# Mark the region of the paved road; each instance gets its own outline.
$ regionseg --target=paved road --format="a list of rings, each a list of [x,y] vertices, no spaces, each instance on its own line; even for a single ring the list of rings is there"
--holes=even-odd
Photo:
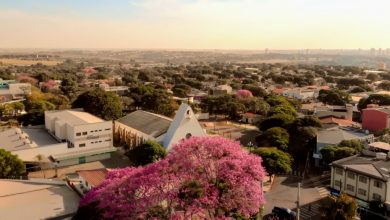
[[[297,185],[300,178],[293,176],[285,176],[281,177],[279,176],[275,178],[275,179],[272,187],[270,191],[265,194],[266,203],[265,206],[264,215],[270,214],[274,206],[284,207],[287,208],[292,209],[296,208],[297,194]],[[303,206],[306,204],[313,203],[329,195],[325,187],[324,181],[312,182],[309,181],[309,183],[305,184],[301,187],[301,205]],[[319,208],[317,206],[312,209],[316,210]],[[307,213],[304,214],[307,216]]]

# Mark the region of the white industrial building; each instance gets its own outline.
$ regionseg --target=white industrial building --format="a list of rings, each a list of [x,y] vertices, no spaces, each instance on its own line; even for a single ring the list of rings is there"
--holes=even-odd
[[[103,120],[79,109],[73,110],[45,111],[45,126],[32,126],[21,128],[10,128],[0,132],[0,139],[4,141],[1,147],[15,154],[27,164],[46,163],[47,167],[59,166],[65,166],[106,159],[110,158],[112,152],[117,150],[113,147],[112,126],[112,122]]]

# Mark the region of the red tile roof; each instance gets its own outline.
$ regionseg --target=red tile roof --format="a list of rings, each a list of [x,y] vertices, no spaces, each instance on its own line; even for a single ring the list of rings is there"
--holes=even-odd
[[[337,117],[329,116],[330,117],[321,118],[320,120],[322,124],[327,124],[334,123],[339,125],[340,126],[349,126],[356,125],[358,124],[354,122],[349,120],[338,118]]]
[[[104,169],[89,170],[85,170],[77,171],[78,175],[84,179],[90,185],[94,187],[98,186],[104,181],[106,177],[108,172],[107,169],[103,168]]]

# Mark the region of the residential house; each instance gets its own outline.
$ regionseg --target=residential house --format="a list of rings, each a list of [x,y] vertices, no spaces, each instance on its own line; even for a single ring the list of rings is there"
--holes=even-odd
[[[377,105],[368,105],[367,108],[362,110],[362,128],[371,131],[380,131],[389,128],[389,124],[390,122],[389,118],[390,112],[390,107],[386,107],[384,106],[380,107]]]
[[[101,169],[88,170],[84,170],[76,171],[77,175],[78,174],[80,182],[80,189],[84,191],[81,192],[83,193],[90,190],[91,189],[100,185],[106,179],[108,171],[105,167]]]
[[[319,119],[323,127],[331,127],[338,126],[347,127],[351,127],[360,128],[361,126],[359,123],[351,121],[343,118],[339,118],[331,115],[330,116],[326,116]]]
[[[231,86],[224,84],[226,85],[221,85],[217,86],[211,90],[212,94],[213,95],[217,95],[232,94],[233,90]]]
[[[354,108],[354,106],[348,104],[345,106],[332,106],[328,105],[322,106],[316,106],[314,110],[314,115],[320,118],[331,116],[333,116],[338,118],[342,118],[353,121],[352,120],[354,116],[354,111],[356,111],[358,110]]]
[[[345,158],[332,162],[331,167],[331,182],[330,187],[334,190],[345,193],[362,201],[367,203],[373,201],[379,201],[385,204],[388,210],[390,210],[390,180],[389,182],[390,174],[390,161],[387,154],[383,153],[378,153],[366,151],[364,154],[357,155]]]
[[[256,114],[247,112],[242,115],[242,117],[241,121],[245,123],[252,124],[254,124],[260,121],[261,119],[261,115]]]
[[[189,105],[183,103],[177,112],[174,119],[169,118],[164,116],[140,110],[131,113],[122,118],[116,120],[114,125],[116,138],[121,142],[128,144],[132,148],[136,147],[148,140],[156,141],[169,150],[174,144],[178,143],[181,139],[190,137],[191,136],[205,136],[206,134],[200,125],[194,113]]]
[[[315,165],[318,166],[320,165],[320,161],[322,157],[320,152],[323,147],[330,146],[334,146],[338,145],[341,141],[346,140],[354,140],[356,139],[361,141],[366,144],[373,142],[374,137],[372,134],[368,134],[362,130],[357,128],[352,127],[348,127],[334,126],[335,127],[326,128],[319,130],[316,139],[316,148],[314,153],[312,154],[315,159]]]

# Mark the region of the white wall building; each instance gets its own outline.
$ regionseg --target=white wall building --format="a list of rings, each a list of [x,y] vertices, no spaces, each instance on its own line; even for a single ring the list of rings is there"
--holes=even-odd
[[[67,142],[67,147],[68,149],[66,153],[59,155],[52,155],[52,158],[57,161],[66,158],[68,163],[81,163],[110,158],[110,152],[116,151],[113,145],[112,121],[105,121],[95,116],[77,109],[74,110],[48,111],[45,112],[45,127],[58,141]]]
[[[387,154],[381,153],[376,153],[367,151],[365,154],[357,155],[341,159],[333,162],[331,169],[331,188],[335,189],[335,190],[347,193],[349,195],[366,202],[375,201],[380,201],[386,204],[388,211],[390,208],[390,180],[389,182],[390,174],[389,172],[390,168],[390,162],[387,158]]]
[[[0,96],[4,96],[7,95],[12,96],[13,99],[23,98],[26,94],[27,95],[31,94],[31,84],[27,83],[19,83],[13,80],[0,80]]]

